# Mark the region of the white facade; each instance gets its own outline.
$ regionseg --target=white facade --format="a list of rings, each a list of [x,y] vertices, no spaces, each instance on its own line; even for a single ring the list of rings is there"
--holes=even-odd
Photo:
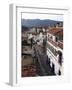
[[[63,72],[63,67],[64,66],[60,65],[59,60],[59,54],[57,52],[57,56],[53,54],[55,53],[52,53],[52,50],[49,49],[51,48],[47,48],[47,54],[50,59],[50,64],[51,68],[53,63],[54,65],[54,71],[56,75],[59,75],[59,71],[60,71],[62,76]],[[53,48],[55,48],[53,49],[62,53],[62,62],[63,62],[63,50],[58,46],[54,46],[51,42],[47,41],[47,43]],[[47,33],[47,40],[49,39],[55,42],[57,43],[55,44],[59,44],[56,42],[56,36],[52,35],[54,34]],[[62,64],[63,64],[63,63],[62,63]]]
[[[60,74],[59,73],[59,69],[60,70],[62,75],[63,71],[62,73],[63,69],[58,62],[58,57],[55,57],[53,53],[47,48],[47,54],[50,59],[50,65],[52,68],[52,63],[53,63],[55,67],[54,70],[56,75]]]
[[[30,28],[30,32],[36,32],[36,29],[34,28]]]
[[[55,41],[56,37],[53,35],[49,33],[47,33],[47,38],[51,38],[52,36],[52,40]]]

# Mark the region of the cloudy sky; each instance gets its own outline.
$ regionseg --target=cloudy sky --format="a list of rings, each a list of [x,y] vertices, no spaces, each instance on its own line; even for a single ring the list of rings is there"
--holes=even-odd
[[[43,19],[41,20],[45,19],[49,19],[59,21],[63,21],[63,15],[51,14],[40,14],[28,13],[22,13],[22,19]]]

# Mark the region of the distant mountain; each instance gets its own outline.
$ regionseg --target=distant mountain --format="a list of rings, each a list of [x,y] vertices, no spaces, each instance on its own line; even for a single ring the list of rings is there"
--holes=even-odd
[[[57,23],[62,22],[63,21],[58,21],[47,19],[42,20],[38,19],[22,19],[21,24],[22,22],[22,26],[31,27],[32,27],[45,26],[43,27],[47,26],[52,26]]]

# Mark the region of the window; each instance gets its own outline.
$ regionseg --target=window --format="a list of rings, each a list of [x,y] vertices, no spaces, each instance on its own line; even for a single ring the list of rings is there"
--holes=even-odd
[[[57,36],[55,40],[57,43],[58,39]]]
[[[62,65],[62,54],[63,53],[59,52],[59,64]]]
[[[61,75],[61,71],[59,70],[58,74]]]

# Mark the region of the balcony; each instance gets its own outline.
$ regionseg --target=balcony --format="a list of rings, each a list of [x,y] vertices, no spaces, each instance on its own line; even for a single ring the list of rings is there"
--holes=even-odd
[[[58,46],[62,49],[63,49],[63,42],[59,41],[58,42]]]
[[[62,49],[63,49],[63,42],[62,42],[58,40],[58,42],[54,42],[52,39],[48,38],[48,41],[53,45],[56,47],[58,47]]]

